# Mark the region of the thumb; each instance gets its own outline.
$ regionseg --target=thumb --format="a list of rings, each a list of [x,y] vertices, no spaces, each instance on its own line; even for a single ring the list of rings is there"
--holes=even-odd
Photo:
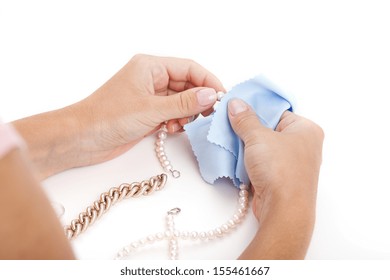
[[[268,132],[273,131],[263,125],[260,121],[256,114],[249,105],[240,99],[231,99],[228,104],[228,113],[230,122],[232,127],[235,132],[244,142],[246,145],[250,141],[257,140],[259,132]]]
[[[156,108],[160,108],[159,112],[161,115],[162,121],[167,120],[174,119],[178,119],[191,116],[196,115],[212,107],[215,103],[217,99],[217,94],[215,89],[211,88],[192,88],[185,91],[175,94],[168,96],[161,96],[155,99],[158,104]]]

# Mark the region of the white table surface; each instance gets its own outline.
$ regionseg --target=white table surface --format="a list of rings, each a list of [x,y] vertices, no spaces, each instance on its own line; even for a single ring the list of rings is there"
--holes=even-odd
[[[259,73],[263,74],[280,87],[295,95],[298,102],[298,113],[313,120],[322,126],[326,134],[323,162],[318,194],[317,221],[307,259],[381,259],[390,257],[390,194],[388,113],[390,60],[389,21],[387,5],[378,1],[293,1],[271,1],[151,1],[0,1],[0,115],[6,121],[65,106],[86,97],[115,73],[136,53],[192,58],[214,72],[228,88]],[[215,227],[231,216],[236,206],[236,190],[226,182],[211,187],[202,181],[185,134],[168,139],[167,149],[173,164],[181,171],[182,177],[176,180],[169,178],[166,188],[148,197],[127,200],[118,204],[73,243],[77,256],[83,259],[111,259],[121,246],[146,235],[162,230],[166,211],[174,207],[182,207],[182,213],[177,218],[177,228],[202,230]],[[106,190],[121,183],[142,180],[161,172],[153,150],[153,138],[147,138],[127,153],[109,162],[93,166],[66,171],[41,182],[51,200],[62,203],[66,209],[64,221],[68,222]],[[251,213],[244,224],[231,235],[220,241],[201,245],[185,243],[180,249],[180,257],[184,259],[235,259],[253,236],[258,225]],[[154,259],[165,258],[166,251],[163,244],[141,251],[135,258]]]

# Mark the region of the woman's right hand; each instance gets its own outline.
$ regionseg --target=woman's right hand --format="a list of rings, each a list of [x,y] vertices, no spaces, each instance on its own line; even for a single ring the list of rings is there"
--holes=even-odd
[[[245,258],[268,259],[291,259],[304,258],[310,241],[314,224],[317,187],[322,156],[322,147],[324,135],[322,129],[311,121],[288,111],[283,114],[275,131],[263,126],[250,106],[241,100],[235,99],[229,102],[229,119],[234,130],[243,141],[245,145],[245,165],[254,191],[253,202],[253,211],[260,224],[259,231],[255,238],[241,257]]]

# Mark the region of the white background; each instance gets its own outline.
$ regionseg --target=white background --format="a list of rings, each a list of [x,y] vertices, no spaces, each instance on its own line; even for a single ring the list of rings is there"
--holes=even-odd
[[[87,96],[113,75],[136,53],[183,57],[194,59],[217,75],[227,88],[261,73],[287,92],[294,94],[298,102],[298,113],[317,122],[325,131],[324,155],[318,195],[317,222],[307,259],[381,259],[390,257],[389,148],[388,120],[390,47],[389,36],[390,16],[385,1],[150,1],[15,1],[0,1],[0,115],[7,121],[68,105]],[[138,238],[163,229],[164,211],[177,206],[184,210],[177,218],[177,227],[181,229],[207,229],[219,225],[235,211],[236,191],[225,182],[215,187],[207,185],[201,180],[189,145],[185,135],[170,139],[167,149],[174,165],[182,171],[183,177],[177,181],[170,179],[166,189],[149,197],[122,202],[73,243],[79,258],[90,259],[110,259],[120,247]],[[65,222],[70,221],[102,192],[125,181],[130,182],[148,178],[161,171],[153,152],[153,138],[148,138],[126,154],[112,161],[95,166],[71,170],[48,179],[42,183],[52,200],[62,203],[66,207]],[[180,256],[185,259],[235,259],[254,235],[257,225],[252,214],[240,229],[222,241],[201,245],[187,244],[181,248]],[[135,258],[165,258],[163,245],[140,252]]]

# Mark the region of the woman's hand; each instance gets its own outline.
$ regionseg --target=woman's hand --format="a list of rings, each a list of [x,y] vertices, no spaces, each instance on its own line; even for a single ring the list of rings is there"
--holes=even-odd
[[[236,99],[229,102],[229,116],[232,127],[245,144],[245,165],[254,191],[253,204],[253,211],[260,224],[260,229],[255,238],[241,257],[245,258],[266,259],[289,259],[304,258],[310,241],[315,219],[315,213],[316,197],[319,173],[322,157],[323,131],[317,124],[288,111],[283,114],[275,132],[262,125],[254,112],[247,104],[240,100]]]
[[[181,131],[184,124],[192,120],[199,114],[208,115],[213,111],[212,107],[217,100],[216,91],[224,91],[222,84],[215,76],[198,64],[191,60],[143,55],[136,55],[115,75],[94,93],[78,103],[59,110],[42,114],[14,122],[14,124],[25,139],[29,146],[31,157],[37,165],[43,177],[74,167],[89,165],[105,161],[113,158],[128,150],[146,136],[158,129],[162,122],[168,121],[167,127],[170,133]]]

